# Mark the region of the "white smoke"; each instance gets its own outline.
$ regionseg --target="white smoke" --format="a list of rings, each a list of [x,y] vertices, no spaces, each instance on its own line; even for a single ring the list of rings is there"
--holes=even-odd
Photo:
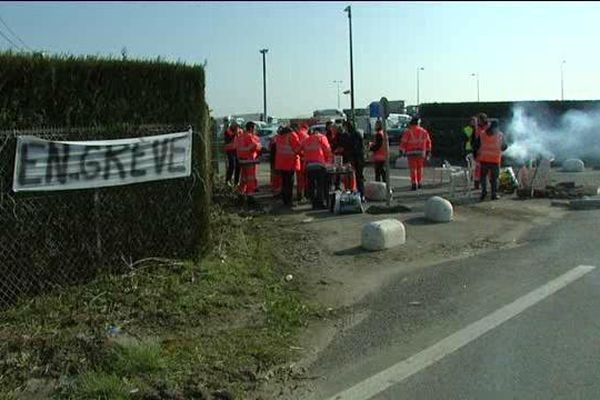
[[[519,162],[523,162],[541,156],[545,158],[555,158],[561,160],[572,158],[600,159],[600,110],[571,110],[561,115],[557,115],[544,108],[520,105],[516,105],[513,109],[513,116],[506,128],[510,144],[505,154]]]

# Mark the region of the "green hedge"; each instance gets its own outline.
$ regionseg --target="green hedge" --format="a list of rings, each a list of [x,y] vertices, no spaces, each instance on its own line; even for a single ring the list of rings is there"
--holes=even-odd
[[[79,126],[104,126],[116,123],[144,124],[159,123],[202,123],[204,103],[204,69],[200,66],[189,66],[179,63],[166,63],[159,60],[151,61],[126,61],[88,57],[43,57],[39,55],[23,55],[10,53],[0,53],[0,125],[4,128],[29,128],[33,126],[49,125],[62,127]]]
[[[205,94],[204,69],[200,66],[154,61],[127,61],[89,57],[47,57],[0,52],[0,132],[0,166],[0,238],[3,244],[0,250],[0,306],[16,293],[36,293],[56,284],[62,285],[91,278],[98,268],[122,268],[124,259],[129,262],[146,257],[195,257],[210,238],[210,156],[211,140],[208,128],[209,120]],[[38,128],[39,136],[63,140],[92,140],[144,136],[186,130],[190,125],[194,128],[193,145],[192,177],[109,188],[95,189],[51,193],[15,194],[11,192],[15,141],[12,129],[23,130]],[[101,250],[97,245],[97,236],[101,237]]]

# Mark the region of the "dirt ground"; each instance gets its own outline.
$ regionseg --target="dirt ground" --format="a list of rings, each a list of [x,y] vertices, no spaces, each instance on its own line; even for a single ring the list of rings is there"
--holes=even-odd
[[[499,201],[478,202],[478,191],[472,191],[468,198],[458,194],[455,198],[448,197],[448,184],[440,184],[435,171],[429,168],[425,173],[425,188],[421,193],[410,192],[406,170],[393,170],[394,203],[409,207],[411,212],[373,215],[369,213],[337,216],[325,211],[312,211],[307,203],[298,205],[290,212],[278,211],[277,202],[269,198],[267,185],[268,171],[265,167],[260,177],[262,183],[260,201],[272,208],[267,217],[277,225],[276,229],[295,233],[293,242],[283,245],[282,256],[298,261],[295,273],[299,286],[306,297],[322,305],[326,312],[322,319],[310,323],[302,337],[297,361],[293,366],[295,379],[281,385],[274,384],[265,390],[265,398],[293,397],[296,388],[311,378],[301,374],[337,334],[360,321],[360,314],[350,312],[352,306],[368,294],[375,291],[391,278],[427,266],[454,259],[466,258],[483,252],[522,245],[525,234],[535,226],[554,224],[570,210],[552,206],[550,199],[517,200],[516,195],[505,194]],[[361,228],[366,223],[386,218],[396,218],[405,224],[407,240],[404,245],[381,252],[369,252],[360,247]],[[431,195],[440,195],[450,199],[454,206],[454,220],[449,223],[431,223],[423,218],[424,203]],[[581,173],[563,173],[553,168],[551,176],[552,183],[570,181],[580,184],[595,185],[600,184],[600,171],[591,170]],[[368,180],[373,172],[367,170],[365,174]]]

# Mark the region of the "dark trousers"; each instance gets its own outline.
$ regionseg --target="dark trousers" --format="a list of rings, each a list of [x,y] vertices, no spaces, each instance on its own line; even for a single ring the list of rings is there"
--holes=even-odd
[[[375,181],[380,182],[384,182],[385,180],[386,175],[385,166],[385,161],[376,161],[374,162],[375,172]]]
[[[281,196],[282,194],[283,203],[286,205],[292,205],[293,192],[294,180],[294,170],[289,171],[283,170],[279,170],[282,181]]]
[[[481,166],[481,182],[480,180],[482,198],[487,194],[487,181],[488,173],[490,173],[489,177],[491,185],[491,194],[492,198],[496,197],[499,173],[499,165],[490,163],[483,163],[482,161]]]
[[[226,180],[226,182],[230,183],[233,176],[235,185],[239,185],[240,175],[240,166],[235,151],[225,153],[227,156]]]
[[[357,161],[352,161],[352,165],[355,171],[356,182],[357,184],[357,189],[360,193],[360,194],[364,196],[364,174],[363,176],[364,162],[361,160]]]
[[[326,177],[326,170],[324,166],[315,165],[307,168],[308,184],[307,192],[308,196],[312,201],[312,209],[324,208],[324,201],[328,191],[328,183]]]

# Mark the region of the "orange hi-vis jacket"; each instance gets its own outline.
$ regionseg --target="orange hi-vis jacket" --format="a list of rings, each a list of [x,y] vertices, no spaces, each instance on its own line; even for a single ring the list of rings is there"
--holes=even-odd
[[[322,133],[314,133],[302,142],[301,149],[304,153],[304,159],[307,166],[312,165],[320,165],[325,166],[325,164],[332,162],[333,155],[332,154],[328,139]]]
[[[494,134],[481,133],[479,137],[481,145],[479,149],[477,158],[479,162],[484,163],[488,163],[500,165],[501,163],[502,152],[503,134],[499,132]]]
[[[300,145],[301,144],[309,137],[308,130],[302,127],[298,129],[297,134],[299,141]],[[304,158],[304,156],[301,149],[300,154],[300,158],[301,164],[303,164]],[[303,168],[303,165],[300,166]]]
[[[300,142],[301,143],[306,139],[309,137],[308,130],[304,128],[299,128],[297,132],[297,135]]]
[[[300,170],[300,162],[298,154],[300,151],[300,142],[296,133],[292,132],[293,133],[282,134],[278,134],[275,138],[276,153],[275,154],[275,170],[296,171]]]
[[[486,132],[490,125],[490,122],[488,122],[484,125],[477,125],[475,131],[475,137],[478,137],[485,133],[487,133]]]
[[[383,130],[379,130],[375,133],[377,137],[381,137],[382,144],[380,148],[373,152],[373,161],[379,162],[386,161],[386,155],[385,136]]]
[[[257,159],[261,148],[260,140],[257,135],[249,131],[245,131],[235,138],[234,145],[236,150],[237,156],[240,161],[240,164],[248,163],[253,161]]]
[[[431,152],[431,140],[428,132],[423,128],[415,125],[411,126],[403,133],[400,144],[400,150],[404,151],[407,157],[415,156],[420,157],[425,157],[427,152]]]
[[[235,140],[243,131],[239,128],[235,129],[235,130],[230,127],[224,132],[224,140],[225,144],[224,149],[225,152],[230,152],[235,151]]]

